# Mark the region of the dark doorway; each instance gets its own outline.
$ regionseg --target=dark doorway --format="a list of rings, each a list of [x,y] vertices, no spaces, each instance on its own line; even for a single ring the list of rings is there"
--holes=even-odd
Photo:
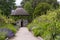
[[[23,27],[23,20],[21,20],[21,27]]]

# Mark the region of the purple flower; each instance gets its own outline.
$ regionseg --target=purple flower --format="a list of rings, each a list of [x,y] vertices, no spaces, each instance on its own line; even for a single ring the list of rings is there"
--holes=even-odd
[[[7,37],[11,38],[12,37],[14,36],[14,33],[10,31],[9,32],[7,35]]]

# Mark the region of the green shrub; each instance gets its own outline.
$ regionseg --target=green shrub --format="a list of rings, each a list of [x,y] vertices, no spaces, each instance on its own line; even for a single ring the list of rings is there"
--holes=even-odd
[[[44,40],[55,40],[56,37],[59,33],[60,35],[60,18],[59,20],[60,16],[58,15],[60,15],[59,11],[60,13],[60,10],[56,10],[54,11],[48,11],[46,15],[41,15],[43,16],[38,17],[32,21],[32,23],[28,25],[28,28],[32,30],[35,36],[40,36],[44,38]]]
[[[0,40],[5,40],[5,33],[0,33]]]
[[[5,40],[5,36],[0,36],[0,40]]]
[[[5,36],[6,36],[6,34],[8,34],[8,31],[11,30],[13,33],[16,33],[17,29],[11,23],[15,22],[12,18],[9,18],[4,15],[1,14],[1,12],[0,12],[0,40],[5,40]],[[6,28],[4,29],[4,28]],[[4,31],[4,30],[6,30]],[[6,31],[6,32],[5,32]]]
[[[17,29],[11,24],[6,24],[2,27],[5,28],[6,28],[10,30],[14,33],[16,33]]]
[[[2,30],[0,30],[1,31],[0,34],[0,40],[5,40],[5,37],[7,33],[8,35],[7,31],[11,30],[13,33],[16,33],[17,30],[11,23],[15,21],[10,18],[9,19],[5,16],[0,14],[0,28],[6,28],[6,32],[2,32],[4,31]],[[7,30],[8,28],[9,30]]]
[[[10,23],[13,23],[15,21],[11,18],[8,19],[6,16],[0,14],[0,28],[6,28],[14,32],[15,34],[16,32],[16,28]]]
[[[57,35],[55,39],[56,40],[60,40],[60,35]]]

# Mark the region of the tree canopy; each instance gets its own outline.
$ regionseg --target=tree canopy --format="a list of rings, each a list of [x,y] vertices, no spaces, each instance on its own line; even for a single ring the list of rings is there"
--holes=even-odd
[[[12,12],[11,11],[15,5],[14,1],[15,3],[15,0],[0,0],[0,9],[2,10],[2,14],[7,15],[8,15]]]
[[[57,1],[57,0],[23,0],[21,4],[22,4],[23,7],[27,1],[29,1],[32,5],[33,8],[35,8],[37,4],[44,2],[51,4],[54,8],[57,8],[59,5]]]
[[[39,3],[36,7],[34,11],[34,16],[39,16],[45,14],[46,14],[47,11],[51,9],[52,9],[52,5],[51,5],[47,3]]]

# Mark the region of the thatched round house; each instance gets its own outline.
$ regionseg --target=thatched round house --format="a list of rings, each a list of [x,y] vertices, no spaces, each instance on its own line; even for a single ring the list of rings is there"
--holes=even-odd
[[[28,12],[21,7],[17,7],[19,8],[16,8],[16,10],[12,10],[11,15],[18,16],[28,16],[29,15]],[[22,27],[27,25],[28,24],[28,20],[26,19],[27,20],[22,19],[24,20],[20,19],[21,20],[17,21],[17,25],[21,26]]]
[[[16,10],[12,10],[11,16],[12,15],[20,15],[25,16],[30,14],[26,13],[28,12],[26,11],[21,7],[22,8],[16,8]]]

